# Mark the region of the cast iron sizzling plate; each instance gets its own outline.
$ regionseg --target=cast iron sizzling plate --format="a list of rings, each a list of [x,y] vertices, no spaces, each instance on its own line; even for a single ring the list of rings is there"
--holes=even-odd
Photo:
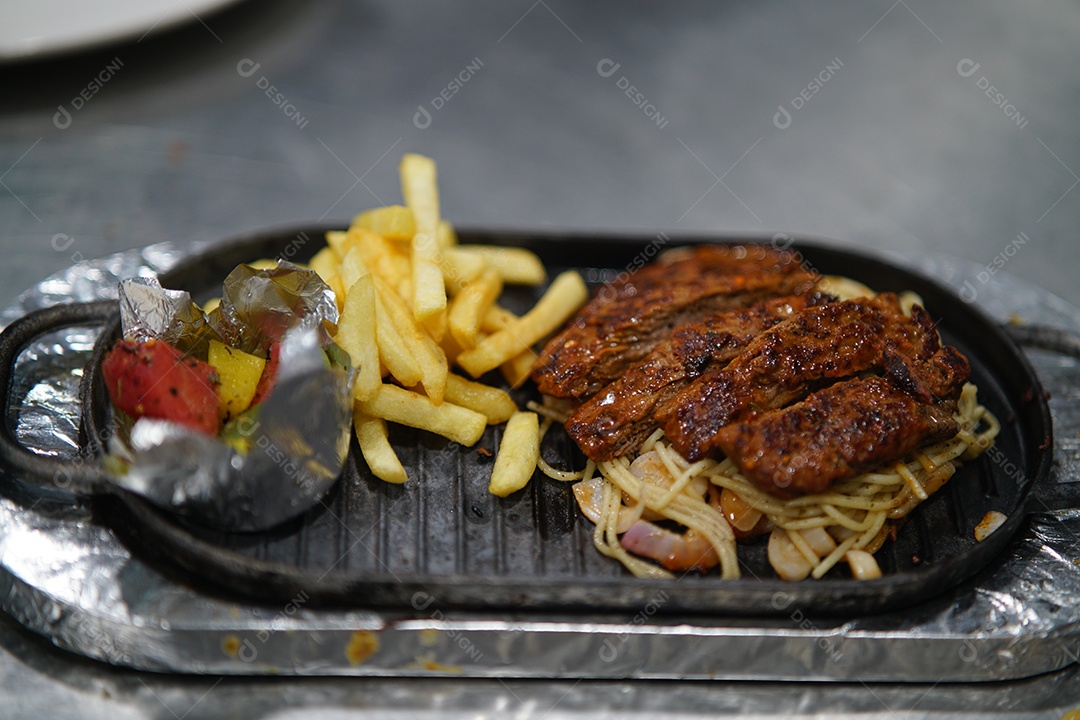
[[[129,541],[134,552],[152,557],[189,580],[268,601],[287,601],[302,594],[312,604],[409,608],[436,606],[461,609],[536,608],[551,610],[638,610],[648,605],[670,611],[787,616],[793,606],[806,613],[853,615],[893,609],[921,601],[967,579],[996,560],[1021,525],[1031,486],[1048,476],[1052,452],[1050,411],[1040,385],[1021,350],[995,323],[937,283],[878,259],[824,246],[797,243],[789,249],[816,271],[853,277],[880,291],[914,290],[938,322],[944,340],[968,356],[981,401],[1003,423],[995,448],[962,468],[941,491],[913,512],[895,539],[876,554],[885,576],[872,581],[853,581],[838,569],[819,581],[783,582],[768,567],[764,541],[740,546],[743,579],[727,582],[712,574],[691,573],[672,581],[639,580],[592,547],[592,525],[578,511],[569,486],[537,474],[527,488],[503,500],[487,493],[492,460],[481,453],[408,428],[394,428],[390,436],[412,480],[401,487],[371,478],[354,442],[343,477],[317,509],[272,531],[258,534],[225,534],[182,522],[130,494],[100,498],[97,515]],[[578,268],[590,284],[598,284],[639,266],[661,249],[702,242],[767,242],[762,237],[722,236],[663,239],[648,237],[460,232],[461,242],[524,246],[540,254],[552,276],[567,268]],[[225,242],[162,276],[164,286],[189,290],[198,301],[217,294],[222,279],[237,263],[282,255],[301,262],[321,247],[325,225],[267,231]],[[84,433],[94,439],[111,426],[111,412],[100,374],[100,359],[118,332],[115,321],[102,336],[83,384]],[[556,466],[582,468],[585,459],[558,426],[545,439],[544,456]],[[972,529],[990,509],[1008,515],[1006,523],[982,543],[975,542]],[[532,304],[540,291],[509,288],[503,302],[520,312]],[[477,447],[496,450],[500,428],[490,427]],[[521,406],[535,391],[522,389],[515,396]]]

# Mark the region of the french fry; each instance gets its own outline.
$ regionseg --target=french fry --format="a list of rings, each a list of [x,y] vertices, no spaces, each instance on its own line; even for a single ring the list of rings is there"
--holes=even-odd
[[[346,289],[350,288],[362,277],[371,274],[371,271],[364,259],[360,249],[354,246],[350,248],[342,259],[339,269],[339,276],[343,285]]]
[[[318,251],[309,262],[309,266],[330,288],[334,292],[339,311],[343,310],[345,301],[346,289],[340,278],[339,271],[340,262],[333,249],[328,246]]]
[[[529,377],[536,362],[539,356],[530,348],[519,355],[507,361],[500,365],[500,371],[510,386],[515,389],[522,386]]]
[[[449,331],[462,349],[469,349],[475,347],[480,328],[481,320],[503,290],[503,281],[499,273],[493,268],[488,268],[478,279],[467,284],[454,298],[450,306],[448,317]]]
[[[481,331],[491,334],[505,329],[520,318],[515,313],[501,306],[496,303],[491,306],[485,314],[481,323]]]
[[[448,328],[447,311],[445,308],[443,310],[429,317],[422,321],[422,325],[428,336],[435,340],[437,345],[445,336]]]
[[[422,334],[421,338],[426,350],[425,355],[421,357],[422,376],[421,383],[427,395],[437,404],[442,402],[445,396],[445,389],[449,371],[449,364],[445,353],[442,348],[430,335]]]
[[[508,420],[497,453],[489,484],[489,492],[500,497],[505,497],[525,486],[533,475],[538,463],[540,438],[538,414],[531,412],[517,412]]]
[[[370,230],[390,240],[410,241],[415,234],[415,224],[413,214],[409,208],[399,205],[391,205],[391,206],[379,207],[362,212],[353,219],[352,225]]]
[[[442,251],[441,256],[442,261],[441,266],[445,279],[446,285],[452,295],[459,293],[471,283],[477,280],[490,266],[485,259],[476,254],[460,253],[457,248],[451,247]]]
[[[455,365],[457,356],[465,350],[457,342],[451,333],[446,332],[439,344],[445,355],[450,366]]]
[[[367,464],[373,475],[387,482],[401,484],[408,480],[407,474],[388,439],[388,430],[384,419],[371,417],[357,410],[354,414],[354,429],[362,453]]]
[[[334,253],[340,262],[351,247],[351,243],[347,231],[326,231],[325,238],[328,246]]]
[[[534,253],[524,248],[478,245],[459,245],[455,250],[460,254],[477,256],[483,259],[498,271],[504,282],[508,284],[541,285],[547,280],[547,272],[540,258]]]
[[[419,384],[423,386],[426,395],[436,404],[442,403],[445,390],[448,368],[445,356],[433,339],[425,335],[414,319],[404,302],[385,281],[374,275],[375,290],[380,303],[386,314],[388,322],[392,324],[402,344],[402,350],[418,365],[420,374]],[[408,386],[416,384],[406,382],[399,377],[398,379]]]
[[[439,266],[440,250],[438,243],[439,207],[435,163],[429,158],[415,154],[406,154],[401,162],[400,169],[403,196],[414,217],[415,233],[412,239],[412,310],[417,320],[422,322],[446,311],[445,283]]]
[[[555,279],[533,308],[520,317],[497,303],[505,284],[539,285],[546,282],[546,271],[535,253],[519,248],[460,245],[453,225],[440,218],[435,162],[421,155],[405,154],[399,167],[404,204],[373,208],[357,215],[347,230],[326,233],[327,246],[311,258],[310,265],[336,294],[340,312],[336,340],[357,366],[354,387],[354,430],[371,473],[387,482],[406,483],[408,475],[388,439],[387,423],[392,422],[432,432],[468,447],[478,442],[488,424],[507,423],[490,483],[490,491],[503,497],[526,485],[539,460],[539,424],[537,414],[519,411],[512,397],[503,389],[471,380],[448,370],[453,362],[475,377],[498,367],[514,388],[526,381],[537,358],[530,346],[551,333],[588,299],[583,280],[575,273],[564,273]]]
[[[318,274],[323,281],[329,283],[330,278],[339,275],[339,268],[340,261],[333,249],[329,245],[316,252],[309,262],[309,267]]]
[[[336,303],[338,305],[339,313],[344,308],[344,304],[347,292],[341,279],[340,276],[334,275],[329,280],[327,283],[329,288],[334,292]]]
[[[547,290],[533,308],[508,327],[485,338],[475,348],[463,352],[457,359],[458,364],[474,377],[478,377],[522,353],[532,345],[555,330],[573,314],[588,298],[588,290],[581,276],[575,271],[566,271],[555,278]]]
[[[397,293],[400,298],[407,302],[412,298],[412,287],[411,266],[410,269],[410,273],[402,279],[401,285],[397,286]]]
[[[360,278],[350,289],[345,297],[344,307],[339,318],[337,333],[335,340],[350,356],[356,371],[353,389],[354,399],[368,399],[381,384],[381,370],[376,325],[377,314],[374,281],[374,276],[369,274]]]
[[[469,380],[451,372],[447,378],[444,400],[483,414],[487,419],[488,424],[496,424],[507,421],[518,409],[512,398],[502,389]]]
[[[396,325],[392,320],[386,303],[376,287],[375,298],[376,322],[376,336],[380,359],[387,372],[405,386],[413,386],[419,384],[423,376],[423,371],[412,353],[412,347],[401,335]]]
[[[481,438],[488,422],[484,414],[447,402],[437,405],[429,398],[394,385],[383,384],[368,400],[359,400],[354,403],[357,410],[370,416],[435,433],[465,446],[472,446]]]
[[[371,272],[381,277],[400,293],[400,289],[411,273],[410,263],[408,254],[399,250],[394,244],[381,235],[364,228],[353,226],[348,231],[351,247],[355,247]]]
[[[440,219],[437,231],[437,241],[440,248],[445,249],[458,245],[458,241],[456,232],[451,224],[444,220]]]

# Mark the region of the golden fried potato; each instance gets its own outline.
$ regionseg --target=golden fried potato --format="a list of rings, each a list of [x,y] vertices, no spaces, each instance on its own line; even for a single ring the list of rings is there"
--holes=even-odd
[[[575,271],[567,271],[558,276],[533,308],[508,327],[485,338],[475,348],[463,352],[457,359],[458,364],[474,377],[478,377],[519,355],[563,324],[588,298],[588,290],[581,276]]]
[[[440,251],[438,238],[439,218],[439,200],[436,179],[435,163],[429,158],[415,154],[406,154],[401,162],[400,169],[403,196],[414,217],[415,233],[412,239],[412,310],[417,320],[423,322],[446,311],[445,282],[439,265]]]
[[[373,475],[387,482],[401,484],[408,480],[407,473],[389,442],[387,425],[383,419],[371,417],[358,411],[354,415],[354,429],[362,453],[367,464]]]
[[[353,219],[352,226],[368,229],[390,240],[405,241],[410,241],[415,234],[415,223],[412,210],[400,205],[391,205],[392,206],[378,207],[362,212]]]
[[[520,318],[513,312],[495,303],[486,312],[481,322],[481,330],[485,333],[492,334],[507,328]]]
[[[442,350],[432,338],[426,335],[421,327],[416,322],[405,303],[393,290],[389,285],[376,276],[375,281],[376,293],[379,301],[402,343],[401,347],[418,366],[420,371],[419,383],[423,386],[425,393],[434,403],[438,404],[442,402],[448,371],[447,361]],[[406,386],[416,384],[403,382]]]
[[[483,414],[487,419],[488,424],[497,424],[507,421],[518,409],[512,398],[502,389],[469,380],[451,372],[447,377],[444,400]]]
[[[334,251],[330,246],[326,246],[314,254],[308,264],[310,268],[318,274],[322,280],[328,284],[331,277],[335,277],[339,275],[339,268],[340,260]]]
[[[339,266],[339,277],[343,285],[346,289],[350,288],[362,277],[371,274],[371,271],[364,259],[360,249],[354,246],[349,248],[345,254]]]
[[[507,423],[491,480],[491,492],[504,496],[526,485],[539,459],[539,423],[535,413],[521,413],[508,392],[449,372],[452,362],[474,377],[498,367],[515,388],[528,377],[536,357],[530,346],[552,332],[588,299],[584,283],[575,272],[558,276],[533,308],[520,317],[497,303],[505,284],[539,285],[546,282],[547,274],[537,255],[521,248],[460,245],[453,226],[441,218],[435,163],[422,155],[405,154],[399,168],[404,205],[379,206],[356,215],[348,230],[327,232],[327,247],[315,254],[309,264],[336,294],[340,312],[336,341],[351,357],[357,372],[354,387],[354,425],[360,448],[373,474],[389,482],[406,482],[407,474],[388,439],[388,421],[432,432],[469,447],[480,440],[488,424]]]
[[[408,252],[383,236],[366,229],[353,226],[349,229],[350,247],[355,247],[366,265],[374,275],[378,275],[402,295],[402,288],[410,282],[411,268]]]
[[[403,338],[391,316],[391,310],[387,309],[387,304],[376,286],[375,301],[376,336],[380,360],[388,373],[403,385],[410,387],[419,383],[424,375],[420,364],[414,356],[412,343]]]
[[[451,247],[441,250],[441,267],[444,275],[446,286],[452,296],[460,292],[471,283],[479,279],[485,271],[492,266],[482,257],[476,254],[460,253],[457,248]]]
[[[524,487],[532,477],[538,463],[540,441],[539,418],[536,413],[524,411],[515,413],[508,421],[498,449],[489,485],[489,492],[503,498]]]
[[[356,371],[353,390],[355,399],[368,399],[381,384],[381,367],[377,334],[377,316],[374,277],[370,274],[360,278],[348,291],[339,321],[335,340],[350,356]]]
[[[450,306],[448,317],[449,331],[462,349],[469,349],[475,347],[482,319],[503,290],[503,280],[495,268],[488,268],[479,278],[466,284],[454,298]]]
[[[536,362],[539,356],[530,348],[519,355],[505,362],[500,365],[500,371],[507,382],[512,388],[517,388],[522,386],[529,377]]]
[[[368,400],[357,400],[355,404],[357,410],[367,415],[434,433],[466,446],[473,446],[482,437],[488,419],[482,414],[447,401],[437,405],[425,396],[394,385],[383,384]]]
[[[498,272],[506,284],[541,285],[547,280],[547,272],[540,258],[534,253],[524,248],[480,245],[459,245],[456,249],[460,254],[477,256],[483,259]]]

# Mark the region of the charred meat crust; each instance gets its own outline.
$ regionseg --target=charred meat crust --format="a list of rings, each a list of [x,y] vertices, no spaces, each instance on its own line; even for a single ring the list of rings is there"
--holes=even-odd
[[[746,307],[770,298],[808,292],[818,277],[793,261],[792,256],[763,246],[720,246],[704,245],[667,252],[657,261],[638,270],[620,285],[602,287],[569,325],[546,346],[531,375],[543,394],[584,401],[618,378],[627,368],[639,361],[680,326],[716,313]]]
[[[768,300],[747,308],[710,315],[700,321],[679,327],[642,360],[628,368],[623,375],[580,406],[570,417],[566,425],[568,433],[588,457],[599,462],[635,452],[657,426],[653,411],[676,394],[692,380],[713,365],[725,365],[761,333],[805,308],[835,300],[833,296],[816,292]]]
[[[727,366],[711,368],[658,408],[655,416],[676,448],[691,461],[707,457],[715,448],[715,437],[721,428],[749,413],[784,407],[833,381],[894,365],[896,373],[939,350],[937,331],[922,312],[910,318],[904,315],[896,294],[885,293],[872,299],[856,299],[809,308],[759,336]]]
[[[918,448],[953,436],[959,430],[953,416],[956,406],[954,399],[926,404],[896,387],[886,378],[875,376],[844,381],[814,393],[799,403],[727,425],[717,433],[716,446],[735,463],[744,476],[766,491],[779,495],[795,495],[824,492],[836,481],[867,471],[903,457]]]
[[[763,247],[700,246],[671,253],[633,275],[626,283],[601,290],[568,327],[547,345],[532,375],[543,393],[582,401],[566,422],[567,431],[587,456],[599,462],[634,453],[658,426],[688,461],[724,455],[762,489],[782,497],[823,491],[839,480],[894,462],[918,448],[956,434],[956,400],[971,371],[966,358],[954,348],[942,345],[930,313],[914,304],[907,315],[897,295],[890,293],[844,301],[811,291],[818,277],[784,260],[784,255]]]

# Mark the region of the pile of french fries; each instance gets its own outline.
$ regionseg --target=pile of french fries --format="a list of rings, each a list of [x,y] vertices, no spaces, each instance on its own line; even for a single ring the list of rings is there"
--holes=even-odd
[[[533,308],[519,317],[497,303],[506,284],[544,285],[547,273],[538,256],[522,248],[459,244],[452,226],[440,217],[435,162],[421,155],[405,154],[399,169],[405,206],[379,207],[359,214],[346,231],[327,232],[327,244],[308,264],[334,291],[341,311],[335,341],[349,353],[356,368],[354,426],[360,449],[372,473],[384,481],[403,484],[409,477],[388,439],[388,421],[436,433],[464,446],[475,446],[489,424],[506,423],[493,467],[489,491],[503,497],[527,485],[539,461],[539,417],[533,412],[521,411],[503,389],[476,380],[498,368],[508,384],[515,387],[526,380],[536,358],[532,346],[562,325],[589,298],[585,283],[575,271],[557,276]]]

